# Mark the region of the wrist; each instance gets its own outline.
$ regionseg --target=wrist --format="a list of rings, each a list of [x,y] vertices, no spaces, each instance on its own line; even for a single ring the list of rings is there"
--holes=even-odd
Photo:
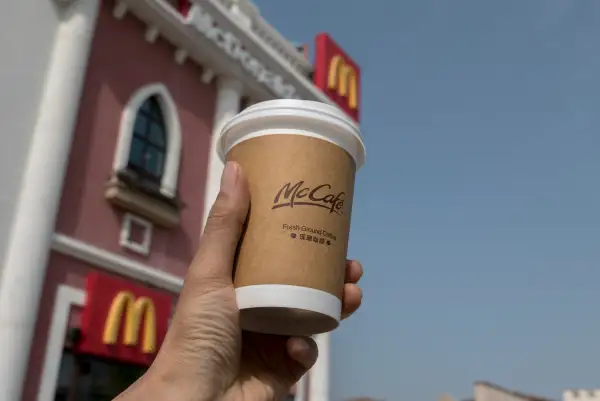
[[[146,373],[131,386],[112,401],[137,401],[141,400],[148,401],[163,401],[167,400],[172,401],[216,401],[220,397],[213,396],[203,384],[199,382],[190,382],[183,379],[178,375],[158,371],[158,370],[151,367]]]

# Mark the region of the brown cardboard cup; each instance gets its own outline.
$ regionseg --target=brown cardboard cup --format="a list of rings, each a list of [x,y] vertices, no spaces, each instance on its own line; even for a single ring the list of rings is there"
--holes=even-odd
[[[244,110],[223,127],[218,148],[223,161],[234,161],[240,164],[248,180],[251,198],[251,208],[236,260],[234,281],[242,328],[249,331],[285,335],[312,335],[331,331],[337,327],[340,320],[355,174],[364,162],[365,151],[358,127],[347,115],[337,108],[320,102],[283,99],[259,103]]]

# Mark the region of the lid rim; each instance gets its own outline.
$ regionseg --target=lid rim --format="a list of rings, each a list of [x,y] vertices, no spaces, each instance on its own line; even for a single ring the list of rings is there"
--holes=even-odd
[[[220,158],[224,161],[226,154],[226,149],[230,148],[231,143],[226,143],[229,134],[235,127],[261,117],[267,119],[272,116],[282,117],[289,116],[297,117],[298,121],[311,120],[331,127],[335,127],[337,132],[341,132],[345,135],[353,138],[357,146],[354,150],[342,145],[339,140],[331,137],[332,142],[345,149],[353,158],[356,164],[356,170],[360,169],[365,162],[366,156],[366,148],[362,138],[358,124],[354,121],[339,108],[323,103],[314,101],[291,99],[276,99],[255,104],[247,108],[226,122],[221,129],[217,141],[217,150]],[[242,133],[241,138],[248,136],[252,132]],[[288,128],[302,129],[301,124],[297,126]],[[319,134],[328,137],[326,133],[319,132]]]

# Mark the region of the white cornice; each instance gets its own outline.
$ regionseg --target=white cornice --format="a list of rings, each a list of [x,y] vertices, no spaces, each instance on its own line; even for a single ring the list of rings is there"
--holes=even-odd
[[[303,72],[307,73],[313,70],[313,66],[298,49],[261,16],[258,8],[251,0],[215,0],[223,5],[225,9],[231,10],[232,14],[236,14],[235,10],[236,6],[251,22],[251,28],[254,33],[270,46],[275,48],[275,50],[281,53],[284,59],[289,58],[297,69]],[[204,0],[197,3],[201,4]]]
[[[237,61],[230,58],[219,48],[187,24],[185,18],[165,0],[123,0],[127,5],[129,11],[147,24],[158,28],[162,37],[177,47],[187,51],[189,59],[220,74],[235,76],[244,82],[250,95],[258,100],[265,100],[277,97],[252,76],[245,71]],[[295,68],[278,52],[269,45],[248,27],[241,26],[229,10],[217,0],[194,0],[212,15],[218,24],[239,38],[253,55],[276,73],[280,74],[285,81],[295,86],[300,97],[309,100],[315,100],[335,105],[333,101],[317,88],[309,78],[304,76]]]
[[[127,7],[125,3],[124,4],[121,0],[117,0],[113,9],[113,16],[118,19],[122,19],[125,15],[127,11]]]
[[[67,255],[79,260],[86,262],[95,267],[102,268],[108,271],[154,285],[154,286],[178,293],[183,285],[183,279],[159,269],[146,265],[121,255],[111,252],[62,234],[55,233],[53,237],[52,246],[51,246],[54,251]]]
[[[316,87],[313,82],[306,77],[302,75],[278,52],[270,46],[254,32],[246,27],[239,24],[227,9],[217,0],[194,0],[199,4],[210,12],[218,23],[222,24],[241,40],[245,43],[249,50],[253,55],[266,64],[272,67],[278,67],[286,81],[294,84],[301,93],[302,97],[307,100],[317,100],[323,102],[332,104],[337,106],[334,102]],[[263,54],[257,54],[251,51],[253,47]]]

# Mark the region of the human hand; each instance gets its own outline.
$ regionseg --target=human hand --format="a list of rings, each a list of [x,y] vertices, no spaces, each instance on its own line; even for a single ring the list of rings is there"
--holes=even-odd
[[[170,328],[154,362],[146,374],[114,401],[144,400],[197,401],[229,400],[234,401],[268,401],[282,399],[293,385],[310,369],[317,359],[317,346],[311,338],[288,337],[242,332],[239,322],[239,314],[232,278],[232,273],[237,245],[247,216],[250,200],[247,182],[239,165],[230,161],[226,166],[221,181],[221,190],[211,212],[197,253],[189,269]],[[356,284],[362,276],[362,267],[358,261],[348,261],[346,271],[342,318],[348,317],[360,307],[362,295],[360,288]]]

